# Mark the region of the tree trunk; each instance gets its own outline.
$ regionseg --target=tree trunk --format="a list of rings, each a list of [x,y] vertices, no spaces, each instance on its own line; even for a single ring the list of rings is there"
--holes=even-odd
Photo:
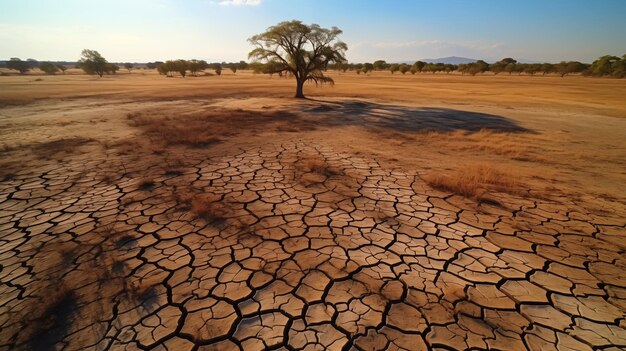
[[[295,98],[305,98],[305,96],[303,94],[303,90],[304,80],[297,79],[297,84]]]

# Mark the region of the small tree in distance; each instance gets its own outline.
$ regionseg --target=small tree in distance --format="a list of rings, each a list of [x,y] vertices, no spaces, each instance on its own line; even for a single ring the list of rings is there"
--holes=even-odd
[[[102,77],[107,69],[108,67],[109,69],[107,60],[98,53],[98,51],[86,49],[84,49],[81,54],[81,57],[79,61],[79,66],[88,74],[96,74],[100,77]]]
[[[12,70],[16,70],[22,75],[29,71],[31,68],[29,63],[18,58],[11,58],[6,64],[7,68]]]
[[[193,76],[197,76],[197,72],[203,71],[203,70],[207,69],[209,65],[208,64],[205,60],[198,60],[194,59],[189,61],[188,62],[188,66],[189,70],[192,75]]]
[[[363,73],[367,74],[375,69],[372,63],[364,63],[362,69]]]
[[[296,98],[304,98],[303,88],[306,81],[311,81],[322,84],[326,83],[333,84],[333,79],[322,74],[331,63],[344,62],[347,45],[337,39],[342,32],[339,28],[333,27],[329,29],[323,28],[316,24],[308,25],[304,24],[300,21],[294,20],[293,21],[283,22],[269,28],[264,32],[251,37],[249,41],[256,48],[249,53],[249,58],[265,62],[275,61],[280,64],[279,71],[292,74],[296,79]]]
[[[375,70],[380,71],[384,70],[385,69],[389,66],[386,62],[385,60],[378,60],[373,63],[373,65]]]
[[[135,66],[131,63],[128,62],[124,64],[124,68],[128,70],[129,74],[131,72],[134,67]]]
[[[219,76],[221,76],[222,71],[222,67],[221,64],[217,63],[213,65],[215,73]]]
[[[39,69],[45,73],[49,75],[54,75],[59,70],[57,66],[49,62],[43,62],[39,65]]]
[[[120,67],[116,65],[111,63],[107,63],[105,66],[104,73],[109,74],[116,74],[116,73],[120,68]]]
[[[174,68],[173,70],[178,72],[183,78],[186,76],[187,71],[189,67],[188,61],[181,59],[174,61]]]
[[[426,64],[426,62],[420,61],[416,61],[413,65],[412,67],[418,72],[422,72]]]

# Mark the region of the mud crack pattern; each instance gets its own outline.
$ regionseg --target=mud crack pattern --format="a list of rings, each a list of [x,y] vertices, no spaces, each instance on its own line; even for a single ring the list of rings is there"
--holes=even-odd
[[[330,349],[335,350],[461,350],[466,349],[533,350],[622,350],[626,348],[626,261],[624,257],[624,213],[589,211],[569,201],[527,200],[499,195],[502,206],[482,206],[480,211],[466,199],[430,189],[418,176],[382,168],[378,163],[311,144],[295,143],[244,150],[234,157],[196,160],[195,166],[177,170],[115,160],[50,164],[39,174],[18,174],[1,182],[0,215],[1,349],[130,350]],[[192,187],[196,201],[185,199],[184,192]]]

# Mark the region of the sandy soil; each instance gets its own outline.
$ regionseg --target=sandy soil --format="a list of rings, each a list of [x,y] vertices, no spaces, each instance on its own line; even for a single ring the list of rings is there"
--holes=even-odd
[[[292,100],[293,82],[285,78],[260,76],[245,72],[206,77],[167,78],[142,70],[101,79],[78,75],[0,77],[0,256],[2,300],[0,349],[264,349],[455,349],[480,348],[534,350],[549,345],[559,350],[626,348],[626,283],[623,276],[626,223],[626,81],[577,77],[423,75],[331,73],[338,84],[332,87],[306,86],[309,100]]]

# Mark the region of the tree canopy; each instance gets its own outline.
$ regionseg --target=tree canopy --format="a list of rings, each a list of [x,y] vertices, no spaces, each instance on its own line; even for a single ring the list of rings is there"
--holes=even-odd
[[[317,84],[334,83],[333,79],[323,74],[329,64],[344,62],[347,45],[337,38],[342,32],[339,28],[333,27],[329,29],[323,28],[316,24],[307,25],[297,20],[292,21],[283,22],[268,28],[265,32],[252,36],[248,41],[256,47],[249,53],[249,58],[265,63],[274,62],[274,73],[286,73],[295,77],[297,83],[295,97],[304,99],[303,86],[306,81],[312,81]]]
[[[39,69],[45,73],[50,75],[54,75],[57,71],[58,73],[59,68],[58,66],[52,63],[48,62],[43,62],[39,65]]]
[[[26,61],[22,61],[21,59],[17,58],[11,58],[6,64],[7,68],[13,70],[17,70],[20,74],[24,74],[29,71],[31,67],[30,63]]]
[[[94,50],[84,49],[81,54],[80,60],[78,61],[81,68],[88,74],[96,74],[102,77],[104,73],[111,68],[108,64],[107,60],[97,51]]]

